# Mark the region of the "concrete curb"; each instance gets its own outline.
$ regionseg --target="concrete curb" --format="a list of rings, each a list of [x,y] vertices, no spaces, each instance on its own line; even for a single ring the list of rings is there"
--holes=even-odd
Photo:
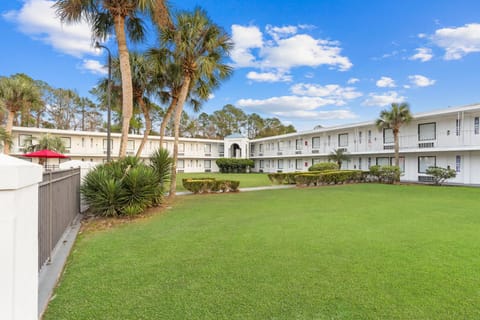
[[[57,282],[61,275],[66,262],[77,236],[80,228],[82,215],[78,214],[68,229],[64,233],[54,249],[51,256],[51,263],[44,265],[41,269],[39,273],[38,304],[38,317],[40,320],[47,307]]]

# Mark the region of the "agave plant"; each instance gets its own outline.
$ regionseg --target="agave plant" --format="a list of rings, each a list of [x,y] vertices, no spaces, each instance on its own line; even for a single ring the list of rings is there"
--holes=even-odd
[[[150,166],[156,174],[158,181],[164,191],[165,184],[170,181],[171,167],[173,163],[173,160],[169,154],[168,150],[160,148],[155,151],[150,157]]]

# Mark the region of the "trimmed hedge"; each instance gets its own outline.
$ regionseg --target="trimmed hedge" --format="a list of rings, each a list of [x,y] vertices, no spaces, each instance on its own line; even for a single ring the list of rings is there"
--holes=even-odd
[[[216,163],[221,173],[246,173],[248,168],[254,167],[254,161],[250,159],[245,159],[225,158],[221,158],[216,160]]]
[[[337,171],[332,171],[316,173],[309,173],[297,174],[295,178],[297,186],[313,186],[333,184],[352,183],[365,182],[366,173],[360,170],[335,170]]]
[[[237,192],[241,181],[227,180],[217,180],[213,178],[186,178],[181,180],[185,189],[196,194],[199,193],[224,192]]]
[[[317,163],[313,165],[308,168],[308,171],[322,171],[335,170],[339,170],[338,165],[337,163],[331,162],[320,162],[322,163]]]
[[[397,166],[382,166],[376,165],[370,167],[370,178],[379,182],[387,183],[392,184],[396,181],[400,181],[400,168]]]

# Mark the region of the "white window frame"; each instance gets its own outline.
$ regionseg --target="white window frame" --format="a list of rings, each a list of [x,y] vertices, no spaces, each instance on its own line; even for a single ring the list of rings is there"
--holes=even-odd
[[[321,143],[320,137],[312,137],[312,149],[320,149]]]
[[[348,133],[341,133],[343,134],[338,134],[338,147],[347,147],[348,145]]]
[[[430,167],[435,167],[436,165],[436,156],[419,156],[418,159],[418,173],[426,173],[426,169],[427,169]],[[421,161],[425,161],[423,160],[427,160],[432,161],[433,159],[433,165],[431,165],[432,163],[421,166]]]
[[[418,140],[421,141],[427,141],[436,140],[436,123],[434,122],[429,122],[431,123],[426,123],[418,124]],[[432,126],[433,128],[433,135],[432,132]]]

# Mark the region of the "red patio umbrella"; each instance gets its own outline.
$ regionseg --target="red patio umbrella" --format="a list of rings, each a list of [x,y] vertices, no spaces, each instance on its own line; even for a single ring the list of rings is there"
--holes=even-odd
[[[54,151],[46,149],[42,150],[41,150],[24,154],[25,157],[38,158],[46,160],[48,158],[68,158],[68,156],[66,156],[60,153],[58,153]],[[43,164],[47,162],[45,161],[39,161],[39,164]]]

